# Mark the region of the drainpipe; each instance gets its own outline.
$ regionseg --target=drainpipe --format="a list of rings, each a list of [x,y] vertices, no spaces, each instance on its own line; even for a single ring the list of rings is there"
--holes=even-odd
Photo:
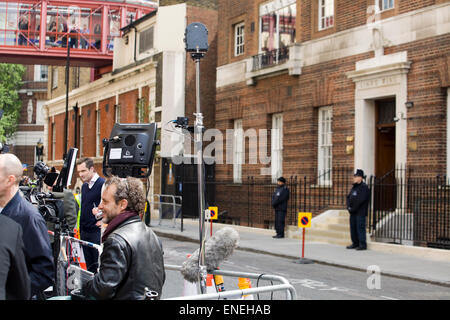
[[[137,41],[137,28],[134,26],[131,27],[133,28],[135,32],[134,47],[134,62],[138,61],[136,59]]]

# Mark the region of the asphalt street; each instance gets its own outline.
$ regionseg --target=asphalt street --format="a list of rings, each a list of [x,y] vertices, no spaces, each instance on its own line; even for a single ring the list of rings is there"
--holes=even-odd
[[[302,265],[294,263],[295,260],[239,250],[235,250],[232,256],[219,267],[224,270],[281,275],[286,278],[295,287],[299,300],[450,300],[450,288],[412,280],[407,280],[381,275],[378,279],[374,279],[374,274],[316,263]],[[198,249],[198,244],[194,242],[182,241],[161,237],[163,244],[165,256],[165,264],[176,265],[181,265],[188,255]],[[166,271],[166,280],[163,290],[162,299],[183,296],[183,279],[180,273],[176,271]],[[268,293],[260,294],[259,299],[264,300],[285,300],[285,293],[276,292],[272,294]],[[230,290],[238,289],[236,278],[224,277],[225,289]],[[258,281],[254,280],[251,287],[272,285],[266,281]]]

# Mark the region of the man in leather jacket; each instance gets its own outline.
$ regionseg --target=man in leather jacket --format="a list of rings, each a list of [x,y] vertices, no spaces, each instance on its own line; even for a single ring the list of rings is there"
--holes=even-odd
[[[347,209],[350,214],[350,229],[352,244],[346,247],[348,248],[346,249],[367,250],[366,237],[366,219],[368,208],[370,192],[368,186],[363,182],[364,176],[363,170],[357,169],[354,175],[354,182],[351,190],[347,197]]]
[[[162,244],[153,231],[142,222],[139,215],[144,212],[146,198],[142,182],[135,178],[122,179],[117,177],[112,177],[105,182],[105,186],[98,209],[103,212],[103,222],[108,224],[102,237],[103,251],[100,257],[100,269],[93,279],[84,284],[80,293],[87,299],[104,299],[143,300],[146,288],[157,292],[160,298],[165,278]]]

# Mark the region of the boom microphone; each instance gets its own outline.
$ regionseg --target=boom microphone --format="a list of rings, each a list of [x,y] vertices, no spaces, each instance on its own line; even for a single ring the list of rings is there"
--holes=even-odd
[[[205,246],[205,264],[208,272],[217,269],[220,263],[231,255],[236,247],[238,246],[239,235],[237,231],[230,227],[224,227],[216,232],[211,238],[206,241]],[[181,273],[186,281],[193,282],[198,282],[199,268],[198,262],[199,254],[199,248],[182,264]]]

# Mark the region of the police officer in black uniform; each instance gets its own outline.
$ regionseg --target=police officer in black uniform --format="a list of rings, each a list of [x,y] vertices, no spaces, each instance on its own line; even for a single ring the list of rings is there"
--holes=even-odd
[[[347,196],[347,209],[350,214],[350,229],[352,244],[346,247],[348,248],[346,249],[367,250],[366,237],[366,220],[368,209],[369,199],[370,193],[367,184],[363,181],[365,178],[363,170],[357,169],[354,175],[354,182],[352,188]]]
[[[276,239],[280,238],[284,238],[285,220],[286,215],[287,211],[287,205],[289,198],[289,190],[286,185],[286,181],[284,177],[281,177],[276,180],[278,185],[272,196],[272,206],[275,210],[275,225],[276,235],[272,237]]]

